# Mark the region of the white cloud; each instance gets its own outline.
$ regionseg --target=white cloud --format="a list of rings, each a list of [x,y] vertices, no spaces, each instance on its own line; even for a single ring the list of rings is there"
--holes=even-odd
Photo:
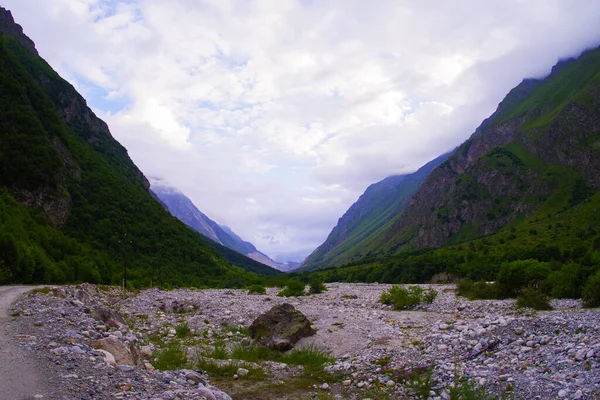
[[[435,2],[334,0],[318,1],[292,0],[205,0],[7,0],[3,1],[38,46],[39,52],[67,79],[71,81],[108,122],[115,137],[127,147],[135,162],[147,175],[163,178],[191,197],[204,213],[228,226],[267,254],[280,258],[305,255],[321,243],[341,215],[369,184],[392,174],[412,171],[466,139],[502,98],[521,78],[546,74],[559,57],[570,56],[600,42],[600,3],[594,0],[508,0]]]

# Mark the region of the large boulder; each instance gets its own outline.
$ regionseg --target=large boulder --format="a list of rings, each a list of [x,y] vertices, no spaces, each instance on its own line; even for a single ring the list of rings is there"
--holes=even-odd
[[[117,365],[143,365],[143,358],[134,343],[124,343],[114,336],[108,336],[110,337],[91,342],[92,347],[106,351],[113,355]]]
[[[311,336],[316,333],[303,313],[297,310],[290,304],[285,303],[273,307],[266,313],[262,314],[253,322],[249,328],[250,334],[256,344],[283,351],[290,350],[300,338]]]
[[[101,305],[97,305],[91,308],[91,316],[95,319],[111,326],[121,329],[128,326],[124,319],[122,315],[118,312],[105,306]]]

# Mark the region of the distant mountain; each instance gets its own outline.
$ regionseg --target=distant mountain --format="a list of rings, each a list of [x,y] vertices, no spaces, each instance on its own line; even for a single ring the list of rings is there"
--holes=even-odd
[[[417,190],[432,170],[446,160],[452,153],[447,153],[431,161],[412,174],[392,176],[370,186],[340,219],[324,243],[315,250],[302,264],[301,270],[309,270],[331,266],[337,266],[369,255],[369,247],[378,234],[397,218],[407,206],[411,197]]]
[[[263,264],[281,271],[288,271],[293,268],[288,264],[278,263],[272,260],[266,255],[258,251],[252,243],[243,240],[228,227],[219,225],[199,210],[188,197],[176,189],[159,181],[153,181],[151,190],[154,194],[167,208],[171,213],[174,216],[190,227],[213,241],[249,258]]]
[[[129,286],[169,285],[204,286],[242,286],[256,280],[256,275],[247,271],[263,274],[277,274],[275,270],[241,255],[223,257],[230,249],[220,249],[173,217],[156,202],[149,192],[149,182],[129,157],[126,149],[113,138],[106,123],[96,116],[73,86],[64,80],[38,55],[34,44],[14,21],[10,11],[0,8],[0,283],[22,282],[59,283],[83,281],[112,284],[121,283],[124,268]]]

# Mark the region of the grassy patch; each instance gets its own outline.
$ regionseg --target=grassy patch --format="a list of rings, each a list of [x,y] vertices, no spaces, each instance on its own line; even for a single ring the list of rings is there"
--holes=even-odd
[[[173,342],[164,348],[158,351],[155,359],[153,365],[156,369],[163,370],[175,370],[185,368],[187,364],[187,353],[186,348],[179,343]]]
[[[47,287],[43,287],[41,288],[37,288],[32,290],[33,293],[49,294],[51,290]]]
[[[422,289],[421,287],[415,286],[405,288],[398,285],[393,285],[391,289],[381,294],[380,301],[384,304],[393,306],[395,310],[411,309],[421,304],[431,304],[437,296],[437,292],[433,289]]]
[[[188,336],[190,333],[190,331],[188,323],[180,323],[182,324],[178,324],[175,328],[176,336],[180,338],[182,338]]]
[[[288,364],[307,366],[321,366],[327,363],[335,361],[334,360],[329,353],[313,345],[312,345],[299,349],[295,349],[281,361]]]

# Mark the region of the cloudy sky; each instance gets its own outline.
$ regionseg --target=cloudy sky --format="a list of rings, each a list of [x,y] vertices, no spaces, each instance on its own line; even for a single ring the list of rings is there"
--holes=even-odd
[[[113,135],[127,148],[133,160],[148,177],[161,180],[183,191],[209,217],[226,225],[276,260],[300,260],[322,243],[339,218],[369,185],[390,175],[414,171],[423,164],[466,140],[483,119],[492,113],[505,94],[525,77],[543,77],[559,58],[571,56],[600,43],[600,0],[263,0],[0,0],[35,42],[41,55],[81,92],[98,115],[109,123]]]

